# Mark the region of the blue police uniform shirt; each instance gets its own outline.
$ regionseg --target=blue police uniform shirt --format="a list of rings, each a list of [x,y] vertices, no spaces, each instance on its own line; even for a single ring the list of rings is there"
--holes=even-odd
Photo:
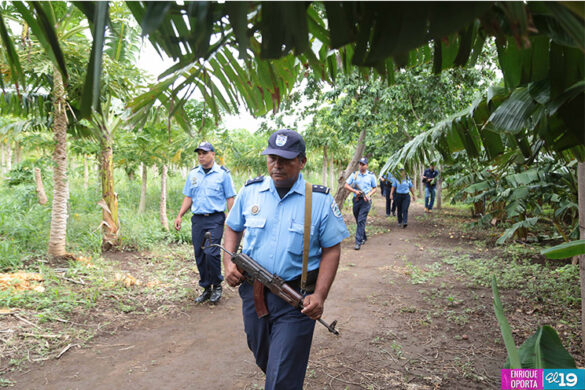
[[[437,177],[439,173],[436,169],[432,171],[428,168],[424,171],[423,176],[429,178],[433,178]],[[435,187],[436,185],[436,183],[432,184],[425,182],[425,185],[429,187]]]
[[[395,179],[393,183],[393,187],[397,187],[396,188],[395,192],[401,194],[406,194],[410,191],[408,190],[413,187],[413,185],[410,179],[406,178],[405,179],[399,178],[401,179]]]
[[[386,180],[385,185],[390,186],[392,186],[395,180],[395,179],[391,173],[389,172],[388,172],[382,177]]]
[[[233,230],[239,233],[245,229],[243,244],[243,252],[251,257],[270,272],[275,274],[287,281],[299,277],[302,272],[302,261],[304,226],[305,192],[305,181],[301,173],[299,177],[288,193],[281,200],[271,177],[265,177],[252,184],[248,184],[241,189],[225,223]],[[321,259],[322,249],[334,246],[349,236],[349,234],[340,211],[330,194],[313,192],[308,267],[309,271],[319,268]]]
[[[226,206],[226,199],[236,196],[236,194],[229,170],[214,163],[210,171],[206,174],[201,165],[192,169],[189,173],[183,190],[183,194],[188,197],[192,198],[192,203],[191,210],[193,214],[205,214],[224,211]]]
[[[358,171],[351,174],[349,178],[345,182],[352,187],[355,182],[359,186],[364,193],[367,194],[374,188],[377,187],[377,183],[375,175],[369,171],[367,171],[363,174]],[[355,198],[358,194],[353,194]]]

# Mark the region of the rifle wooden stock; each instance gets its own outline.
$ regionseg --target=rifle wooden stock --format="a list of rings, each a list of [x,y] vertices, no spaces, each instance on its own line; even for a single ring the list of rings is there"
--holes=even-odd
[[[234,255],[228,252],[232,257],[231,259],[236,265],[246,276],[250,280],[254,280],[254,298],[255,302],[260,299],[263,300],[256,307],[257,314],[260,318],[268,314],[264,299],[263,286],[292,306],[300,310],[303,310],[303,296],[294,289],[278,276],[270,273],[248,255],[241,253]],[[328,324],[321,319],[316,320],[327,328],[330,332],[339,335],[339,333],[335,328],[337,321]],[[257,289],[262,289],[261,293]]]

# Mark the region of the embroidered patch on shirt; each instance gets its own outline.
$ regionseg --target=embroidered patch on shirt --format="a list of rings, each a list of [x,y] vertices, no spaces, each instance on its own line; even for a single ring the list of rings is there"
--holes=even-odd
[[[336,203],[334,202],[332,202],[331,205],[331,209],[334,215],[335,216],[339,218],[343,217],[342,216],[341,212]]]

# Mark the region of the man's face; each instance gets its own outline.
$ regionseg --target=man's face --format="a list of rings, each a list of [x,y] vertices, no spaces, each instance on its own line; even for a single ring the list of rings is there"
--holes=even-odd
[[[434,171],[435,167],[434,169],[434,165],[430,164],[432,165],[429,166],[430,170]]]
[[[197,150],[198,160],[199,164],[204,168],[211,168],[213,165],[215,153],[210,151]]]
[[[306,163],[306,157],[301,161],[297,158],[287,159],[277,155],[269,154],[267,157],[267,166],[268,172],[277,188],[287,187],[291,187],[296,181],[300,172],[304,167]]]
[[[365,173],[368,167],[368,164],[365,164],[360,162],[359,165],[359,169],[361,173]]]

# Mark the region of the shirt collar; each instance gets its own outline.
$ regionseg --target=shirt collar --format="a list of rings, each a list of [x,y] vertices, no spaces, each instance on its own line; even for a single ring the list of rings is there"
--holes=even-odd
[[[218,164],[214,162],[212,166],[210,171],[208,172],[219,172],[220,168]],[[205,171],[203,169],[202,165],[199,165],[198,169],[200,173],[205,173]]]
[[[300,172],[296,182],[294,183],[289,192],[295,192],[304,196],[305,192],[305,180]],[[271,177],[267,176],[261,185],[260,192],[270,190],[274,194],[278,194],[274,185],[274,183]]]

